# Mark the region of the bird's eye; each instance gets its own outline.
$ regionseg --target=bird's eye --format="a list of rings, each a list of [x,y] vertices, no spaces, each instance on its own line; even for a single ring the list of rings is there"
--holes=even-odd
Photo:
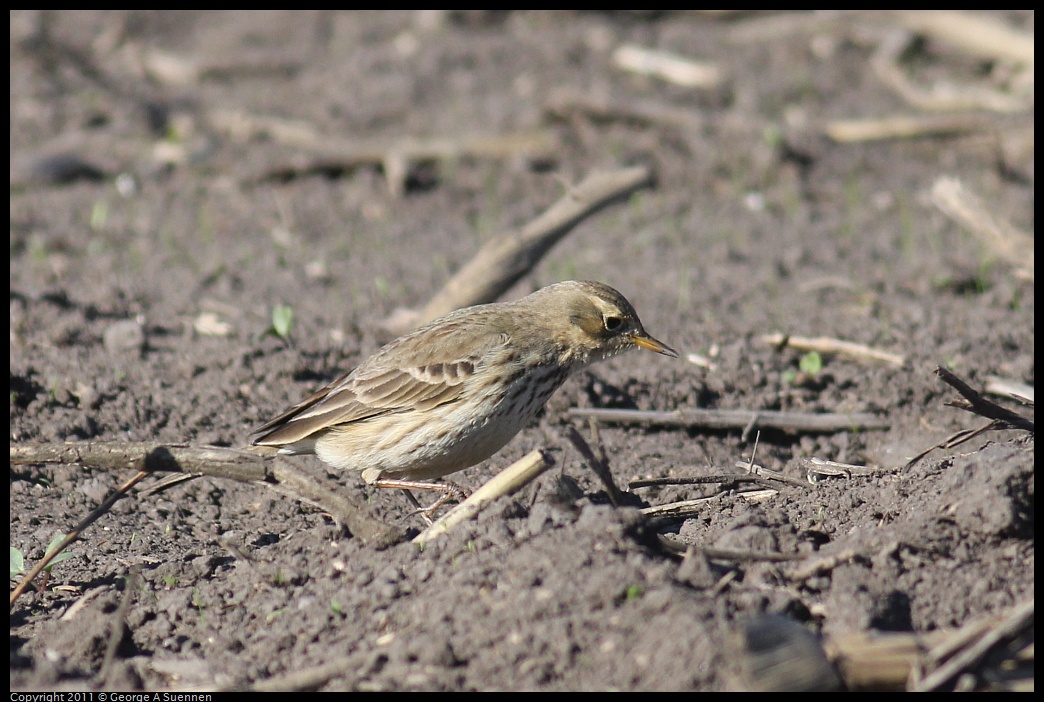
[[[623,324],[623,319],[619,317],[609,315],[605,315],[603,322],[607,331],[617,331]]]

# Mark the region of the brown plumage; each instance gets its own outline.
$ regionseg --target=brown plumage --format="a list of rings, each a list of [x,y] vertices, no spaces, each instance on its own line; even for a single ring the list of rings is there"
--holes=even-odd
[[[646,334],[631,304],[615,289],[597,282],[566,281],[546,287],[516,301],[481,305],[455,311],[387,344],[353,370],[252,432],[251,443],[291,454],[314,453],[333,467],[360,471],[365,482],[383,487],[447,489],[445,485],[415,482],[439,478],[477,463],[494,454],[532,420],[551,395],[571,374],[585,366],[638,346],[667,356],[678,356],[674,350]]]

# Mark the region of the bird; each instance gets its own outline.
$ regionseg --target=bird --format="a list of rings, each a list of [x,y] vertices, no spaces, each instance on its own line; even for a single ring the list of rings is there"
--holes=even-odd
[[[678,352],[648,334],[630,302],[613,287],[594,281],[563,281],[546,286],[518,300],[477,305],[456,310],[388,343],[348,372],[251,432],[251,446],[288,455],[313,454],[333,468],[359,471],[364,482],[377,488],[403,488],[416,506],[411,489],[442,491],[444,498],[420,512],[427,513],[464,492],[456,485],[438,480],[490,458],[531,422],[566,378],[588,366],[637,347],[675,358]]]

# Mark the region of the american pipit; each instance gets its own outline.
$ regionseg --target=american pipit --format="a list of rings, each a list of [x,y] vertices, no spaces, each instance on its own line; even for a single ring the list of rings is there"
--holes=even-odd
[[[566,281],[545,287],[517,301],[474,306],[451,313],[387,344],[357,367],[254,431],[250,443],[277,449],[281,454],[314,454],[333,467],[360,471],[365,482],[380,487],[439,490],[448,495],[456,491],[452,485],[428,482],[476,464],[497,452],[534,418],[552,394],[574,371],[637,346],[675,358],[676,351],[647,334],[631,304],[617,290],[597,282]]]

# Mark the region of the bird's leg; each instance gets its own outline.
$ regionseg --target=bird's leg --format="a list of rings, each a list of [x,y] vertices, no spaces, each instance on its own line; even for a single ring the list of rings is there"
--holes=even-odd
[[[413,493],[408,490],[404,489],[403,493],[414,507],[414,511],[406,515],[406,517],[417,514],[421,516],[429,527],[433,525],[433,520],[417,500]]]
[[[441,483],[384,478],[380,478],[372,483],[375,487],[400,489],[404,491],[407,497],[416,508],[416,513],[421,515],[430,526],[433,522],[431,516],[434,512],[451,500],[461,501],[469,495],[468,491],[457,485],[449,482]],[[421,506],[410,491],[414,489],[443,492],[442,496],[433,504],[425,508]]]

